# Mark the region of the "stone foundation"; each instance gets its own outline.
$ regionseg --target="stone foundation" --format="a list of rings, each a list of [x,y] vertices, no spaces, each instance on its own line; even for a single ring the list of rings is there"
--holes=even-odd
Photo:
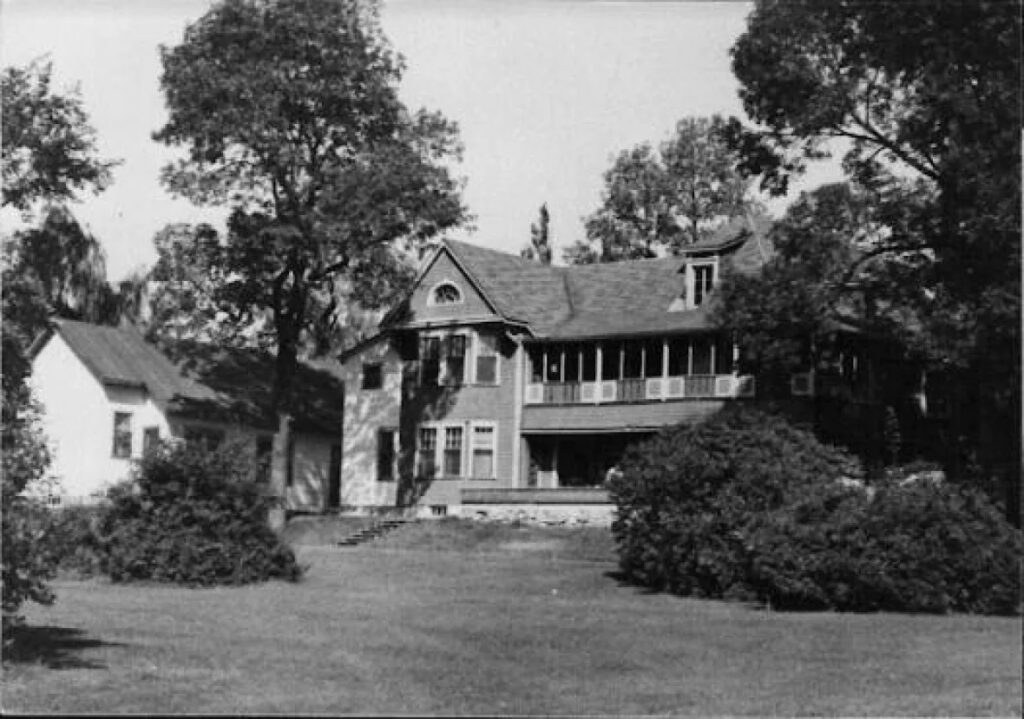
[[[518,522],[526,524],[574,526],[590,526],[609,527],[613,520],[615,507],[611,504],[503,504],[493,503],[469,504],[463,503],[462,505],[449,507],[449,515],[477,521]]]

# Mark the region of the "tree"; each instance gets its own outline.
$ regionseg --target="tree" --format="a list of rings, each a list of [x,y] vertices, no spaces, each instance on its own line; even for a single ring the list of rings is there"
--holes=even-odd
[[[920,312],[932,346],[943,348],[939,361],[956,369],[959,390],[954,434],[972,437],[983,472],[1004,477],[1007,509],[1015,519],[1019,508],[1020,376],[1020,16],[1018,3],[991,2],[879,4],[865,0],[820,4],[764,1],[758,4],[731,53],[746,114],[760,126],[750,130],[731,124],[729,140],[741,153],[745,172],[764,174],[764,186],[778,192],[812,160],[827,154],[828,142],[839,139],[850,145],[842,161],[849,176],[873,193],[877,216],[906,219],[872,250],[874,256],[924,248],[934,260],[917,266],[912,282],[928,292]]]
[[[620,153],[604,176],[605,184],[602,207],[585,219],[587,242],[579,242],[565,252],[565,259],[572,264],[613,261],[657,256],[659,250],[675,254],[684,246],[698,241],[722,221],[757,209],[758,205],[748,197],[749,182],[737,169],[738,156],[727,143],[728,122],[716,114],[709,118],[685,118],[679,121],[672,136],[661,145],[657,154],[649,144],[642,144]]]
[[[118,314],[117,292],[108,285],[106,278],[105,254],[96,238],[85,231],[67,208],[52,206],[46,210],[40,227],[17,233],[5,249],[9,256],[8,260],[15,274],[35,276],[44,301],[57,316],[99,323],[117,322]]]
[[[222,298],[220,290],[229,280],[224,267],[224,246],[216,229],[206,223],[195,226],[183,223],[172,223],[159,230],[153,238],[157,259],[145,279],[145,300],[139,323],[149,338],[159,343],[191,340],[234,346],[266,347],[272,344],[273,335],[265,312],[244,307],[237,307]]]
[[[408,112],[396,96],[403,65],[380,32],[376,4],[352,0],[313,3],[309,0],[224,0],[187,28],[181,45],[161,48],[163,90],[169,113],[168,123],[153,136],[159,141],[186,149],[187,157],[163,171],[163,182],[173,192],[201,204],[227,203],[233,208],[223,251],[224,267],[231,279],[222,290],[234,306],[264,308],[271,314],[277,350],[274,396],[280,419],[279,445],[287,441],[291,384],[302,339],[314,304],[320,312],[332,312],[337,283],[351,282],[355,299],[372,306],[410,274],[402,253],[465,219],[457,186],[442,162],[460,156],[456,127],[434,112]],[[277,490],[282,491],[281,472],[276,471]]]
[[[531,237],[530,244],[521,251],[521,256],[526,259],[534,260],[543,265],[550,265],[552,260],[552,251],[550,245],[549,228],[550,216],[545,202],[540,208],[537,222],[530,225]]]
[[[94,192],[101,192],[111,181],[111,170],[118,162],[99,160],[96,156],[96,138],[76,89],[62,95],[51,90],[52,63],[35,61],[23,68],[7,67],[0,78],[3,135],[2,155],[3,204],[27,213],[38,201],[56,202],[73,199],[79,191],[90,187]]]

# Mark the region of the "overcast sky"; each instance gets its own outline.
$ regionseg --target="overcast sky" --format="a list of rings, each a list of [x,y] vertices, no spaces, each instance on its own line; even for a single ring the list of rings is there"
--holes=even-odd
[[[582,218],[599,205],[602,174],[618,151],[644,141],[664,141],[678,119],[689,115],[742,114],[727,50],[744,28],[749,2],[619,2],[526,0],[388,0],[384,5],[382,22],[385,33],[409,65],[400,92],[407,105],[439,110],[460,125],[466,156],[456,171],[467,179],[464,200],[476,218],[476,232],[462,238],[498,249],[517,252],[527,241],[541,202],[548,203],[556,252],[583,236]],[[77,83],[98,135],[101,155],[122,159],[109,190],[97,197],[88,196],[73,210],[106,248],[111,280],[154,260],[153,234],[169,222],[223,221],[223,210],[200,209],[169,197],[158,184],[158,171],[172,153],[149,137],[167,119],[159,89],[158,45],[180,43],[185,25],[199,17],[211,4],[205,0],[3,0],[2,64],[20,64],[49,53],[59,89]],[[796,188],[809,187],[836,176],[835,164],[812,174]],[[785,202],[772,202],[777,213]]]

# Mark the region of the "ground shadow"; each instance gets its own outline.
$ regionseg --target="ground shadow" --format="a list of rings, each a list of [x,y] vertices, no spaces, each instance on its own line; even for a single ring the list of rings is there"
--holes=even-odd
[[[103,647],[115,647],[126,646],[121,643],[109,642],[89,637],[85,631],[76,628],[49,626],[23,626],[13,629],[5,640],[3,651],[3,663],[26,664],[41,664],[51,669],[107,669],[106,664],[85,658],[81,655],[85,650]]]
[[[616,581],[619,587],[628,587],[634,589],[637,594],[646,595],[651,595],[664,593],[662,591],[645,585],[640,584],[632,580],[627,573],[621,570],[611,570],[603,573],[603,576]]]

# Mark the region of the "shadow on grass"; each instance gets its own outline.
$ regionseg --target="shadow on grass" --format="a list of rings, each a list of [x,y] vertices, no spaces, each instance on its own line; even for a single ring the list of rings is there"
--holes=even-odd
[[[7,663],[24,664],[37,663],[52,669],[107,669],[106,664],[83,658],[80,654],[85,650],[102,647],[117,646],[125,646],[124,644],[104,641],[88,637],[83,630],[65,627],[45,626],[23,626],[13,629],[3,649],[3,661]]]
[[[639,583],[631,579],[625,571],[618,570],[603,572],[603,576],[616,581],[619,587],[626,587],[633,588],[637,594],[644,595],[649,595],[662,594],[662,591]]]

